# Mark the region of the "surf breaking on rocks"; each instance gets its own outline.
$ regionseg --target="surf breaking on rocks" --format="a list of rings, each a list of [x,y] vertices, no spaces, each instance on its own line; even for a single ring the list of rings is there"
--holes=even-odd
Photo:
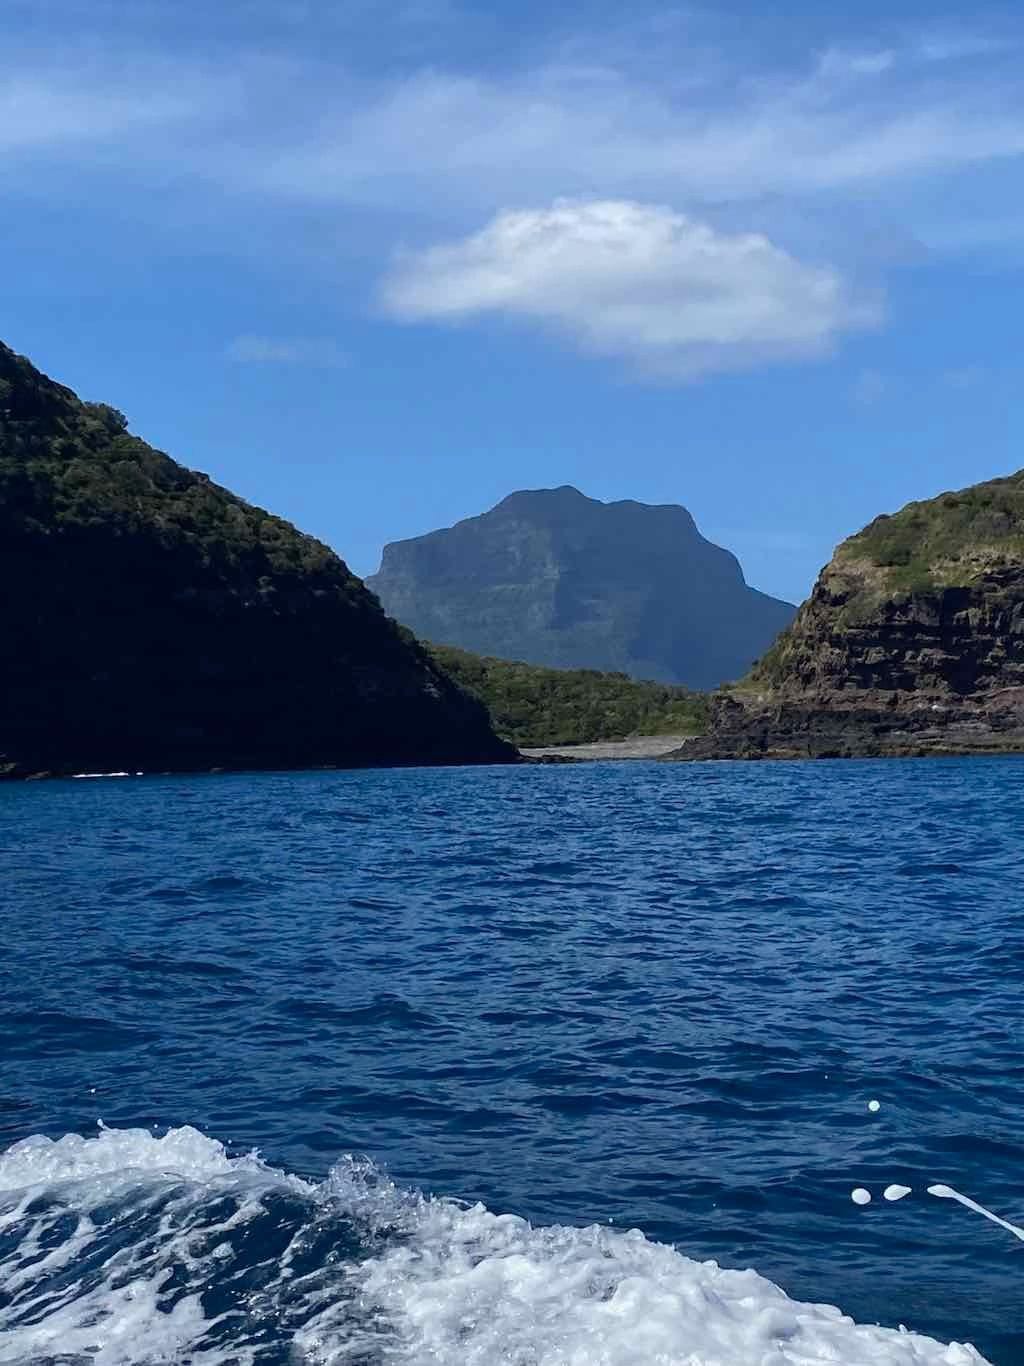
[[[795,1366],[821,1360],[882,1366],[976,1366],[984,1360],[973,1347],[853,1322],[834,1307],[798,1303],[753,1270],[733,1271],[693,1260],[640,1234],[606,1227],[535,1227],[516,1216],[401,1189],[367,1161],[343,1158],[320,1185],[274,1170],[254,1155],[231,1157],[221,1144],[186,1125],[159,1137],[145,1130],[102,1129],[95,1137],[27,1138],[0,1155],[0,1363],[26,1363],[55,1357],[79,1366],[135,1366],[186,1361],[195,1366],[257,1366],[302,1361],[328,1366],[404,1366],[429,1361],[447,1366],[623,1366],[704,1366],[708,1364]]]

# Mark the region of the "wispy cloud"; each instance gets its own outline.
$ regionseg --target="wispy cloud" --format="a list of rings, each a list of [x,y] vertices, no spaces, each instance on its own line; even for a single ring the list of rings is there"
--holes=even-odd
[[[600,191],[690,204],[750,200],[765,196],[878,191],[895,182],[903,193],[908,179],[952,173],[958,169],[1024,155],[1024,111],[999,82],[934,87],[885,68],[876,53],[870,80],[849,81],[849,58],[841,71],[817,68],[811,77],[733,80],[732,89],[697,84],[683,92],[651,86],[615,71],[543,67],[507,78],[484,78],[429,71],[391,83],[321,122],[314,137],[296,140],[262,168],[263,184],[284,192],[324,199],[436,203],[440,185],[455,203],[480,205]]]
[[[601,65],[541,59],[528,67],[467,73],[436,66],[371,77],[319,56],[269,58],[254,51],[236,53],[227,76],[188,58],[175,63],[159,53],[100,49],[85,63],[14,51],[0,59],[0,145],[14,141],[82,159],[91,140],[110,145],[119,135],[138,175],[166,175],[163,157],[176,151],[175,175],[216,181],[223,189],[320,201],[458,214],[565,195],[638,197],[684,206],[747,202],[768,197],[897,193],[905,205],[908,183],[1024,156],[1024,117],[1015,62],[979,71],[976,64],[919,60],[914,45],[830,49],[800,65],[755,67],[727,53],[692,52],[682,43],[671,74],[654,79],[610,50]],[[138,159],[138,131],[187,118],[204,133],[147,165]]]
[[[62,53],[55,44],[7,43],[0,55],[0,144],[7,185],[37,188],[50,170],[55,187],[69,168],[83,186],[91,173],[130,177],[132,189],[117,212],[168,218],[175,198],[229,240],[254,240],[239,230],[259,210],[268,253],[297,252],[294,209],[299,204],[318,260],[360,236],[362,259],[383,267],[398,239],[412,248],[387,285],[391,309],[407,317],[469,317],[492,312],[553,328],[588,350],[624,357],[650,371],[690,375],[768,360],[825,354],[845,332],[878,321],[877,297],[860,278],[904,265],[914,251],[1002,250],[1024,239],[1024,112],[1015,53],[1005,37],[964,31],[881,35],[758,60],[741,48],[694,39],[686,12],[645,17],[657,58],[644,62],[627,33],[566,35],[523,58],[458,64],[440,49],[429,62],[419,54],[365,68],[349,56],[346,44],[231,45],[231,66],[216,63],[202,43],[170,51],[151,38],[177,7],[146,2],[147,29]],[[371,0],[245,0],[254,13],[304,33],[303,12],[319,24],[370,21]],[[408,32],[456,31],[457,0],[405,0],[399,12]],[[269,352],[297,344],[258,337],[269,353],[259,358],[252,338],[248,363],[315,363]],[[595,243],[595,212],[613,248]],[[545,254],[529,239],[528,225],[546,240]],[[984,178],[984,195],[961,192]],[[119,6],[102,0],[108,24]],[[484,260],[491,283],[480,292]]]
[[[972,33],[964,31],[946,31],[927,34],[917,41],[915,50],[922,60],[929,62],[960,62],[1011,52],[1020,45],[1011,37]]]
[[[925,397],[930,404],[949,399],[950,392],[963,396],[979,389],[994,377],[992,371],[981,364],[967,364],[942,370],[918,371],[912,373],[883,371],[873,368],[865,368],[859,371],[850,388],[850,397],[855,403],[866,408],[873,408],[886,401],[920,401]]]
[[[979,365],[969,365],[951,369],[944,372],[942,376],[942,382],[947,388],[961,392],[973,389],[984,382],[988,375],[987,369]]]
[[[876,369],[866,368],[858,373],[851,388],[851,396],[858,405],[865,407],[874,407],[890,394],[892,387],[892,379]]]
[[[172,84],[169,71],[151,83],[112,78],[112,73],[92,73],[58,67],[34,72],[0,71],[0,151],[11,154],[61,150],[72,155],[110,141],[123,142],[139,134],[208,117],[214,112],[213,89],[191,72]]]
[[[759,234],[725,234],[668,208],[625,201],[560,201],[551,208],[503,212],[472,236],[403,256],[384,287],[384,304],[393,316],[406,321],[452,321],[490,313],[553,328],[587,351],[622,358],[653,374],[681,379],[768,362],[809,358],[827,353],[844,332],[875,326],[881,320],[878,300],[858,296],[836,270],[800,262]]]
[[[839,48],[828,48],[819,59],[817,69],[817,79],[826,82],[851,78],[878,76],[892,69],[897,61],[897,52],[892,48],[859,51]]]
[[[226,348],[227,358],[236,363],[262,365],[294,365],[312,368],[341,368],[348,364],[348,357],[332,340],[321,338],[284,338],[244,333],[232,340]]]

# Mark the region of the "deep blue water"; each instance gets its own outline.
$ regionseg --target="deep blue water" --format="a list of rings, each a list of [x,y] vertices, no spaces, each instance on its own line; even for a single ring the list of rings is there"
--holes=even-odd
[[[403,1186],[484,1203],[544,1225],[633,1227],[695,1259],[757,1269],[799,1300],[835,1303],[855,1319],[973,1343],[999,1366],[1024,1362],[1024,1242],[923,1188],[941,1180],[1024,1224],[1024,760],[768,764],[624,765],[204,777],[12,785],[0,788],[3,936],[0,982],[0,1150],[31,1134],[95,1136],[98,1117],[109,1127],[193,1125],[240,1153],[257,1146],[268,1164],[320,1182],[342,1153],[364,1153]],[[286,1330],[263,1307],[265,1360],[285,1360]],[[21,1321],[0,1270],[0,1326]],[[898,1180],[914,1190],[901,1204],[885,1204],[880,1190]],[[20,1234],[0,1221],[0,1268]],[[876,1196],[866,1209],[849,1200],[854,1185]]]

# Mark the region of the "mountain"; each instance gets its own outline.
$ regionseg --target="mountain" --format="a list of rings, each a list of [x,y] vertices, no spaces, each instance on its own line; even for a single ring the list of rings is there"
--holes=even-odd
[[[497,733],[518,746],[529,747],[557,746],[652,735],[685,735],[702,731],[707,723],[706,695],[679,686],[637,681],[623,674],[581,670],[562,670],[479,656],[450,646],[431,646],[430,651],[444,671],[485,702]]]
[[[880,517],[840,546],[793,623],[737,690],[714,699],[710,735],[687,745],[678,757],[812,757],[846,755],[1007,752],[1024,749],[1024,476],[1024,471],[907,506],[894,515]]]
[[[422,638],[490,656],[559,668],[582,668],[625,673],[636,678],[708,688],[742,675],[793,617],[794,607],[747,587],[735,556],[702,538],[690,514],[680,506],[650,506],[631,501],[606,504],[586,497],[573,487],[516,492],[484,514],[430,534],[386,546],[380,572],[366,581],[389,612]]]
[[[75,772],[501,761],[515,756],[493,733],[483,706],[448,678],[410,636],[386,618],[377,601],[328,548],[129,435],[123,414],[103,404],[85,403],[0,343],[0,576],[6,587],[0,610],[0,776]]]

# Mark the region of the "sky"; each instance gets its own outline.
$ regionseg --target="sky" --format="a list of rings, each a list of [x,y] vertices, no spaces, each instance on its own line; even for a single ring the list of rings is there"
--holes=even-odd
[[[478,514],[515,489],[573,484],[595,498],[684,503],[707,536],[737,553],[752,585],[798,602],[837,543],[882,511],[1022,467],[1024,224],[1024,16],[1018,7],[866,0],[825,7],[808,0],[742,0],[699,7],[592,0],[556,7],[529,0],[0,0],[0,338],[85,397],[114,403],[148,441],[328,542],[362,575],[376,570],[382,545]]]

